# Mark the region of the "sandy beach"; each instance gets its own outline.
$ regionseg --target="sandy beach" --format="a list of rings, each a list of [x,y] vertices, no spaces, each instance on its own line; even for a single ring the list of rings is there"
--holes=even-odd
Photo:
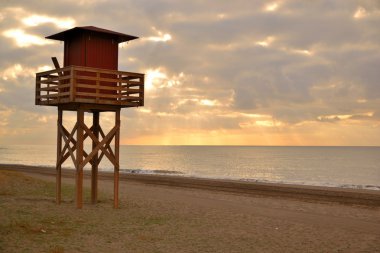
[[[99,204],[91,205],[87,196],[82,210],[75,209],[73,171],[64,171],[64,201],[60,206],[54,205],[55,169],[23,166],[0,165],[0,252],[380,252],[380,193],[377,191],[269,184],[150,175],[122,175],[120,183],[120,208],[116,210],[112,208],[112,191],[113,187],[110,174],[102,173],[99,182]],[[85,179],[85,186],[89,187],[89,181]]]

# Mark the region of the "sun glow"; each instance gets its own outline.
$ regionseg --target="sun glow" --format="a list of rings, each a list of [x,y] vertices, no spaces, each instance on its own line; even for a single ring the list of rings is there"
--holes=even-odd
[[[266,11],[271,12],[275,11],[279,8],[279,4],[276,2],[268,4],[267,4],[264,9]]]
[[[294,50],[293,52],[297,54],[299,54],[307,56],[312,56],[314,53],[312,51],[306,50],[302,50],[302,49],[300,50]]]
[[[262,41],[258,41],[254,44],[264,47],[266,47],[270,46],[270,45],[274,40],[275,38],[272,36],[270,36],[266,38],[266,39]]]
[[[367,15],[367,11],[362,7],[358,7],[353,17],[356,19],[360,19],[366,17]]]
[[[145,88],[149,90],[155,88],[155,83],[159,81],[167,78],[167,76],[166,74],[162,72],[160,68],[156,68],[158,69],[148,69],[146,72],[145,84]]]
[[[283,123],[279,121],[271,120],[253,120],[251,121],[243,122],[239,123],[239,126],[243,129],[247,128],[264,127],[277,127],[284,126],[284,123]]]
[[[226,18],[226,14],[222,13],[218,14],[217,17],[218,19],[222,19]]]
[[[198,102],[202,105],[209,106],[214,106],[218,103],[217,102],[216,100],[202,99]]]

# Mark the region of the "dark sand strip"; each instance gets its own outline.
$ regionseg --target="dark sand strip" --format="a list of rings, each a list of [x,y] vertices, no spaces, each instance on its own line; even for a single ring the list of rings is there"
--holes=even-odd
[[[297,199],[298,200],[311,201],[334,202],[340,203],[379,207],[380,205],[380,191],[356,189],[352,189],[329,187],[306,186],[302,185],[273,184],[269,183],[246,182],[230,180],[225,180],[205,179],[188,177],[159,175],[133,174],[120,174],[120,180],[125,181],[134,181],[146,184],[171,186],[176,187],[202,189],[248,195],[259,196],[266,196]],[[55,176],[55,169],[51,167],[45,167],[18,165],[0,164],[0,169],[17,171],[31,173],[37,173],[43,175]],[[112,180],[113,174],[109,172],[99,172],[99,179],[104,180]],[[73,170],[63,169],[62,174],[63,177],[73,178],[75,174]],[[89,177],[89,171],[85,171],[85,176]]]

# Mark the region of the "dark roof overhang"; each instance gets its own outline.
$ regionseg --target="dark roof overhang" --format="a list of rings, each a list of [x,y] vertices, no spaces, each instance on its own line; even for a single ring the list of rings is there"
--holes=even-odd
[[[90,31],[105,34],[107,34],[115,38],[118,43],[121,43],[127,41],[133,40],[138,38],[138,37],[113,31],[105,29],[92,26],[85,26],[81,27],[75,27],[71,29],[58,33],[48,36],[45,38],[50,39],[64,41],[71,37],[74,34],[81,31]]]

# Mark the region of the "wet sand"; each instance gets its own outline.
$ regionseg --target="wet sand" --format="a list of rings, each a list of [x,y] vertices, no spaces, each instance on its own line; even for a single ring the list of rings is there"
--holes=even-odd
[[[368,206],[380,207],[380,191],[359,189],[297,185],[268,183],[250,182],[231,180],[222,180],[197,178],[168,175],[136,174],[131,173],[129,174],[120,174],[120,182],[138,182],[143,184],[171,186],[172,187],[201,189],[220,192],[226,192],[254,196],[267,196],[310,201],[333,202],[348,204],[352,204]],[[10,170],[30,173],[49,176],[55,176],[55,169],[50,167],[0,164],[0,169]],[[113,173],[109,172],[99,172],[99,180],[113,180]],[[75,178],[75,170],[62,169],[62,177],[69,178]],[[86,179],[90,177],[90,172],[85,170],[84,174]]]
[[[143,217],[159,216],[164,221],[158,220],[149,231],[121,232],[129,226],[114,225],[109,231],[116,231],[111,246],[101,244],[102,239],[93,235],[98,241],[92,252],[102,252],[107,249],[116,252],[125,252],[128,248],[135,252],[380,252],[380,193],[376,191],[364,190],[252,183],[221,180],[216,180],[150,175],[122,175],[120,183],[120,209],[112,211],[112,201],[105,201],[95,206],[85,202],[82,211],[76,210],[72,199],[66,199],[62,205],[54,208],[74,213],[93,212],[97,214],[105,210],[121,221],[131,216],[134,208],[138,208]],[[16,170],[46,181],[54,182],[55,169],[23,166],[0,165],[0,170]],[[99,179],[99,192],[112,198],[112,174],[102,173]],[[64,170],[63,183],[73,185],[74,172]],[[88,176],[84,185],[90,186]]]

